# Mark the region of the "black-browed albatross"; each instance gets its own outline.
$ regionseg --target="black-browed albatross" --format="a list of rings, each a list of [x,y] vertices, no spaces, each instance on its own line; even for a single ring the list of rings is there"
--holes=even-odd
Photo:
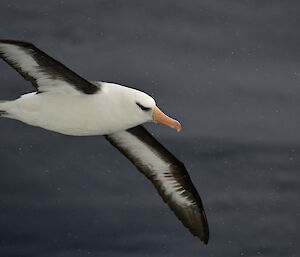
[[[150,121],[159,122],[179,131],[181,127],[179,122],[165,115],[156,105],[154,99],[145,93],[134,89],[112,83],[102,82],[91,82],[81,77],[61,63],[49,56],[29,42],[5,39],[0,39],[0,54],[1,58],[20,73],[26,80],[30,81],[35,88],[36,92],[26,94],[13,101],[0,101],[0,116],[19,120],[30,125],[41,127],[45,129],[68,135],[80,136],[99,135],[104,135],[106,139],[130,160],[154,185],[163,199],[192,234],[207,244],[209,237],[209,231],[206,217],[200,197],[188,174],[184,164],[180,161],[156,140],[141,124]]]

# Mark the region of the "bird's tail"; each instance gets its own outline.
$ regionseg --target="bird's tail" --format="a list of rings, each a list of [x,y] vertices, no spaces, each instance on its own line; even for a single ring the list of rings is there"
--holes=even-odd
[[[0,101],[0,117],[4,116],[2,117],[4,117],[8,114],[7,109],[7,103],[11,101],[1,100]]]

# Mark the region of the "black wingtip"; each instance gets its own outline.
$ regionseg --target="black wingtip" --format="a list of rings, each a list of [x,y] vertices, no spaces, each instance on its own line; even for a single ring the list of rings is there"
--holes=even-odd
[[[171,205],[173,204],[168,203],[171,209],[175,212],[176,216],[180,219],[184,226],[188,228],[192,235],[196,237],[206,245],[208,244],[209,238],[209,228],[205,212],[203,209],[199,210],[197,206],[192,209],[186,209],[188,208],[181,209],[177,209],[177,206]]]
[[[203,241],[206,246],[207,245],[209,240],[209,229],[207,220],[206,215],[204,210],[202,210],[202,216],[201,214],[203,221],[204,234]]]
[[[204,238],[199,240],[202,240],[200,241],[204,243],[204,245],[207,245],[209,240],[209,238]]]
[[[209,238],[209,229],[207,220],[206,215],[204,210],[202,210],[201,213],[201,230],[196,233],[192,233],[196,236],[206,245],[208,244]]]

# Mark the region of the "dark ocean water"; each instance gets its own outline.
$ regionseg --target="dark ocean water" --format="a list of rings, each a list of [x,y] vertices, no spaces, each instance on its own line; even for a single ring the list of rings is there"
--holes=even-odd
[[[210,242],[206,247],[186,230],[159,197],[151,183],[130,163],[102,137],[67,137],[6,119],[0,119],[0,257],[83,257],[90,256],[127,257],[153,256],[157,257],[230,256],[300,257],[300,119],[299,113],[300,91],[300,64],[299,3],[295,1],[126,1],[52,1],[44,2],[3,0],[0,4],[0,37],[29,40],[88,79],[95,80],[112,81],[140,89],[152,95],[163,110],[181,121],[184,130],[178,134],[163,126],[150,124],[146,127],[185,164],[202,198],[210,226]],[[0,62],[0,99],[13,99],[33,88],[4,62]]]
[[[211,238],[209,245],[205,247],[184,228],[162,201],[150,183],[124,158],[101,137],[79,138],[56,135],[34,129],[39,137],[23,136],[8,140],[1,150],[1,176],[1,233],[1,241],[0,256],[57,256],[61,257],[72,256],[239,256],[299,256],[299,211],[300,207],[299,146],[284,145],[253,145],[201,139],[191,139],[183,141],[163,140],[166,146],[176,151],[178,156],[185,162],[192,178],[201,195],[205,205],[211,231]]]

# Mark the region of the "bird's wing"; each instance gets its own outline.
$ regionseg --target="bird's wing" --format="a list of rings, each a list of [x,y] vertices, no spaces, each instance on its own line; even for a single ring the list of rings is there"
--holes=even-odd
[[[184,165],[155,139],[142,125],[124,131],[118,132],[113,134],[107,135],[106,139],[129,159],[154,185],[163,199],[175,213],[176,215],[191,232],[195,236],[199,237],[206,245],[209,238],[209,229],[204,209],[200,197],[191,180]]]
[[[27,80],[31,82],[38,92],[54,91],[77,94],[81,93],[88,94],[96,93],[100,89],[100,85],[89,82],[68,68],[63,64],[49,56],[29,42],[4,39],[0,39],[0,57],[15,69]]]

